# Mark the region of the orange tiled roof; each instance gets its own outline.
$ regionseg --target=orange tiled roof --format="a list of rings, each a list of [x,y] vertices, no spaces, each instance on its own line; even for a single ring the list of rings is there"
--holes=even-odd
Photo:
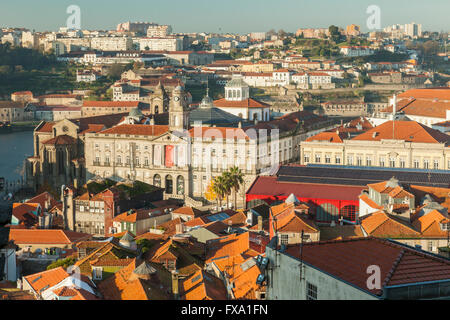
[[[372,236],[385,237],[405,237],[403,236],[419,237],[420,233],[414,229],[412,225],[395,218],[391,215],[388,214],[383,211],[379,211],[363,217],[362,217],[361,221],[361,225],[368,234]]]
[[[450,100],[450,88],[438,88],[434,89],[414,89],[408,90],[398,95],[398,98],[409,98],[411,97],[425,99],[433,99],[446,100]]]
[[[216,100],[213,102],[214,106],[219,107],[241,108],[267,108],[271,106],[267,104],[251,98],[246,99],[242,101],[229,101],[224,98],[222,99]]]
[[[17,244],[62,244],[69,245],[79,241],[86,240],[92,237],[92,236],[88,234],[65,230],[55,229],[10,229],[9,240],[13,241]]]
[[[83,101],[83,107],[118,107],[135,108],[139,106],[140,102],[138,101]]]
[[[153,136],[159,136],[169,131],[169,127],[166,125],[152,125],[130,124],[123,124],[101,131],[100,134],[121,134],[132,135]]]
[[[70,136],[66,135],[61,135],[54,138],[52,138],[41,143],[51,145],[61,145],[74,144],[78,141],[76,139]]]
[[[417,230],[419,230],[424,236],[428,236],[447,237],[448,233],[447,231],[443,231],[440,227],[440,223],[449,223],[450,219],[437,210],[434,210],[422,216],[417,218],[413,223]]]
[[[180,285],[180,294],[182,300],[227,300],[227,292],[224,284],[222,280],[202,270],[199,270],[190,277],[182,281]]]
[[[432,129],[415,121],[395,121],[395,125],[392,121],[388,121],[355,137],[351,140],[368,141],[380,141],[383,139],[395,139],[404,140],[408,142],[427,143],[446,143],[450,141],[450,136],[447,135],[437,130]]]
[[[169,299],[168,295],[164,293],[164,290],[150,281],[148,281],[132,277],[134,271],[138,266],[136,259],[132,259],[134,261],[124,268],[120,270],[110,277],[102,281],[98,284],[98,288],[105,300],[165,300]]]
[[[27,203],[39,203],[43,209],[44,208],[45,208],[47,200],[48,201],[50,201],[50,208],[52,208],[60,203],[60,201],[57,201],[51,194],[47,192],[44,192],[40,194],[27,201]]]
[[[275,226],[278,232],[292,232],[299,233],[303,231],[307,233],[317,233],[318,229],[314,222],[310,219],[295,212],[295,205],[292,203],[283,203],[276,206],[271,207],[271,211],[272,215],[276,221]]]
[[[224,224],[230,225],[234,227],[243,227],[247,225],[247,216],[244,212],[240,211],[238,212],[237,212],[229,218],[228,218],[224,220],[223,221]]]
[[[335,131],[331,132],[322,132],[306,139],[306,142],[319,141],[325,141],[335,143],[342,143],[343,141],[347,136],[346,134],[342,133],[338,133]]]
[[[208,249],[205,263],[210,263],[215,260],[220,258],[227,257],[238,256],[236,255],[246,254],[249,256],[255,256],[259,254],[255,251],[250,249],[249,232],[247,232],[240,234],[233,234],[208,241],[207,244]]]
[[[23,222],[26,224],[32,225],[36,223],[37,221],[37,216],[36,216],[31,212],[33,212],[37,211],[41,204],[37,203],[13,203],[12,214],[19,222]]]
[[[40,294],[40,290],[46,289],[55,285],[66,279],[70,275],[61,267],[53,269],[23,277],[26,280],[36,293]]]
[[[44,122],[44,123],[41,128],[38,129],[37,132],[42,132],[51,133],[52,131],[52,130],[54,123],[52,122]]]
[[[186,207],[181,207],[174,210],[173,213],[177,214],[188,215],[194,217],[196,217],[202,215],[203,213],[202,211],[195,208],[184,206]]]

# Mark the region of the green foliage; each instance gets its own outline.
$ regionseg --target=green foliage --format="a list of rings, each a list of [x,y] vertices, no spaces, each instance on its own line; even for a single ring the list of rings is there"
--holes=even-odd
[[[132,63],[124,65],[125,64],[122,64],[114,63],[111,67],[108,73],[109,78],[115,81],[120,79],[122,73],[129,70],[133,69],[133,65]]]
[[[47,68],[53,66],[57,64],[56,57],[52,54],[43,54],[36,50],[23,48],[19,47],[11,47],[9,43],[4,44],[0,44],[0,65],[13,67],[20,66],[24,69],[29,71],[35,69],[42,69]]]
[[[221,176],[216,177],[213,182],[213,186],[212,186],[214,193],[218,196],[218,200],[221,201],[224,197],[228,197],[233,191],[234,197],[234,207],[236,210],[237,204],[237,192],[239,191],[240,187],[244,182],[244,175],[242,171],[237,167],[233,167],[228,170],[223,172]]]
[[[149,251],[152,246],[153,246],[155,242],[147,239],[140,239],[136,241],[136,243],[140,248],[141,246],[142,253],[145,253]]]
[[[58,260],[54,262],[47,266],[47,270],[56,269],[54,268],[62,267],[65,269],[72,265],[76,262],[75,258],[68,257],[68,258]]]

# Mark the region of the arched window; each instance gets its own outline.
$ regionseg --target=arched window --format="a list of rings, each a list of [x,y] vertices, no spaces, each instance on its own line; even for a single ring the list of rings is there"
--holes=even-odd
[[[154,113],[157,114],[159,113],[159,107],[157,104],[154,109]]]
[[[356,220],[356,215],[358,210],[356,206],[352,205],[347,205],[342,208],[340,214],[345,220],[354,221]]]
[[[172,176],[168,175],[167,174],[165,181],[165,186],[166,186],[165,190],[166,194],[172,194],[173,192],[173,181]]]
[[[121,165],[122,161],[122,159],[121,155],[118,155],[117,158],[117,164],[120,165]]]
[[[183,195],[184,193],[185,188],[185,184],[184,177],[182,176],[178,176],[177,181],[177,194],[179,195]]]
[[[154,174],[153,181],[153,185],[157,187],[161,187],[161,176],[157,174],[155,176]]]

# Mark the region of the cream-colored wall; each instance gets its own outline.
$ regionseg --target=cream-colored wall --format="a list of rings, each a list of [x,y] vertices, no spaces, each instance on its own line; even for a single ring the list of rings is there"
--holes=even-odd
[[[414,160],[419,160],[419,169],[424,169],[424,161],[429,160],[429,169],[434,169],[434,160],[437,160],[439,164],[439,169],[447,169],[448,163],[450,159],[450,148],[438,143],[414,143],[397,140],[367,141],[345,140],[344,143],[333,143],[325,141],[315,141],[307,142],[305,141],[301,143],[301,164],[307,164],[305,161],[305,155],[309,155],[309,163],[316,163],[315,158],[316,153],[321,155],[321,164],[339,164],[335,162],[336,156],[341,156],[341,161],[340,165],[357,165],[357,158],[359,155],[362,159],[362,166],[366,166],[366,158],[371,157],[372,161],[371,166],[380,166],[380,158],[384,156],[385,162],[385,167],[390,167],[390,157],[395,158],[395,167],[400,168],[401,164],[400,159],[404,159],[405,163],[405,168],[414,168]],[[330,163],[325,163],[325,155],[330,155]],[[352,156],[353,160],[351,164],[348,161],[348,156]]]

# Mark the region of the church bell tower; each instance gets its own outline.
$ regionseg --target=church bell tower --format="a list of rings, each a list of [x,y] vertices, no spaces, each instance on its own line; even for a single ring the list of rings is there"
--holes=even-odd
[[[184,109],[183,104],[183,100],[185,96],[184,90],[181,86],[177,86],[172,93],[172,97],[169,108],[169,127],[171,131],[180,131],[184,129],[187,129],[188,125],[188,113]]]

